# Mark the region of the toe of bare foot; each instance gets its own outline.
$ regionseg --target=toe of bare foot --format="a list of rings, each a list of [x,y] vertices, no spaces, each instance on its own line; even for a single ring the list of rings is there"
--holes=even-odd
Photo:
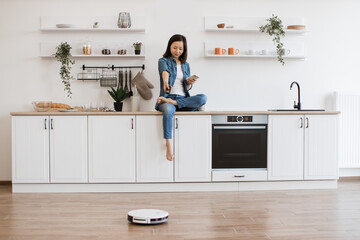
[[[165,102],[165,98],[163,97],[158,97],[157,102],[159,103],[157,104],[164,103]]]
[[[167,154],[166,157],[168,161],[173,161],[173,155],[171,154]]]

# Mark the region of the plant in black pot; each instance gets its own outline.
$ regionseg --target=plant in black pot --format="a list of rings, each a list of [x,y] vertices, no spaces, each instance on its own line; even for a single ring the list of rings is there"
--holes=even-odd
[[[141,51],[142,43],[140,42],[136,42],[132,44],[134,45],[133,46],[135,50],[135,55],[140,55]]]
[[[111,90],[107,90],[110,95],[114,100],[115,101],[114,104],[115,111],[122,111],[123,103],[122,101],[129,97],[129,92],[126,86],[124,89],[119,83],[117,87],[118,88],[111,87]]]

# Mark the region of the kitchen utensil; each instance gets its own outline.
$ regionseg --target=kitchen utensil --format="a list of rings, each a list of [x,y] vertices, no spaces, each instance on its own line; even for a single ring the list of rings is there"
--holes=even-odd
[[[123,72],[121,69],[119,72],[119,84],[118,88],[122,88],[123,86]]]
[[[287,29],[300,30],[305,30],[306,28],[306,26],[304,25],[291,25],[287,26]]]
[[[127,83],[127,68],[125,71],[125,85],[124,89],[127,89],[128,88]]]
[[[33,101],[32,104],[34,108],[35,111],[40,112],[44,112],[48,111],[51,107],[52,102],[50,101]]]
[[[131,84],[132,78],[131,68],[130,67],[129,74],[129,89],[130,87],[129,95],[130,97],[133,96],[132,87],[132,82]]]

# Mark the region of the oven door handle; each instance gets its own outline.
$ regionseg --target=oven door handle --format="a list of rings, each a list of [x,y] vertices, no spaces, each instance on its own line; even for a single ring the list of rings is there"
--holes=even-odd
[[[214,129],[244,129],[242,130],[247,129],[266,129],[266,126],[214,126]]]

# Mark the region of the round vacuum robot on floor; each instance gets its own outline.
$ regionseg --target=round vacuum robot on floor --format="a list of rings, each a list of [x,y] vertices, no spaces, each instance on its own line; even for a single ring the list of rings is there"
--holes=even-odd
[[[153,209],[136,209],[138,210],[133,210],[128,212],[128,221],[132,223],[141,224],[158,224],[163,223],[168,221],[168,212],[164,211],[165,210]]]

